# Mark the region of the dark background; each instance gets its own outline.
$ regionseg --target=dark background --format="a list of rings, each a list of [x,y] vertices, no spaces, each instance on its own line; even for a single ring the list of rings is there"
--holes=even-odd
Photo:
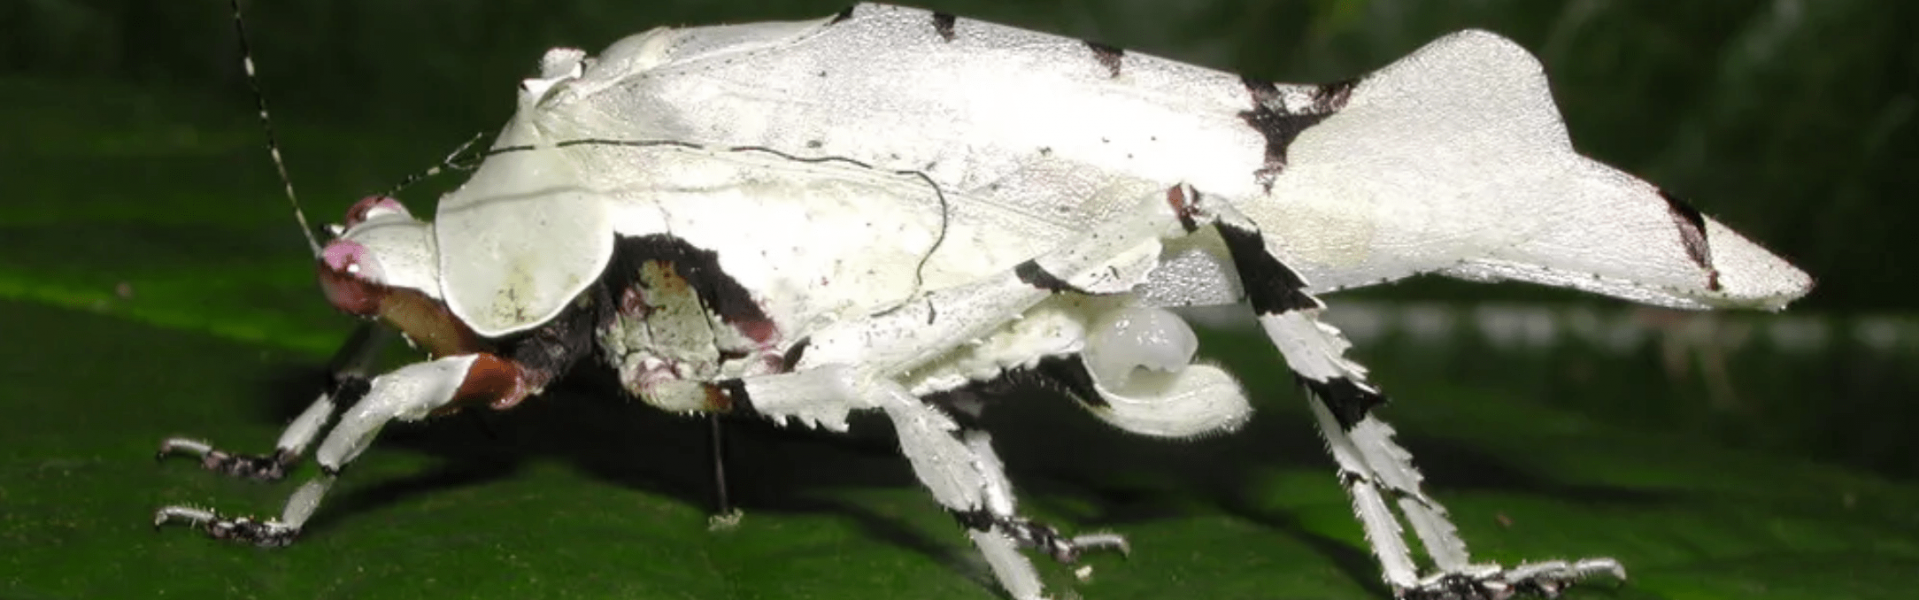
[[[264,151],[223,0],[31,0],[0,3],[0,336],[0,577],[0,597],[139,597],[161,592],[196,597],[992,597],[976,559],[873,430],[850,441],[741,423],[739,494],[750,515],[736,536],[706,533],[700,426],[609,398],[591,383],[561,389],[515,413],[391,428],[343,482],[299,546],[270,554],[218,545],[181,531],[146,532],[146,510],[178,501],[270,514],[291,488],[223,481],[180,461],[156,467],[145,459],[161,436],[190,432],[235,447],[264,449],[311,395],[315,371],[350,325],[322,302]],[[1397,401],[1386,412],[1483,559],[1507,561],[1590,554],[1616,554],[1634,570],[1632,585],[1585,598],[1906,598],[1919,563],[1919,339],[1903,244],[1912,225],[1919,46],[1907,37],[1919,5],[1881,2],[1161,1],[1123,2],[926,2],[927,8],[1074,36],[1279,81],[1328,81],[1367,72],[1448,31],[1477,26],[1510,36],[1542,58],[1577,148],[1665,187],[1813,274],[1819,287],[1784,314],[1673,315],[1538,287],[1419,280],[1329,298],[1332,307],[1435,308],[1464,320],[1513,306],[1564,316],[1589,309],[1646,336],[1620,351],[1563,338],[1536,345],[1497,343],[1466,327],[1438,341],[1391,329],[1354,349]],[[1030,512],[1069,527],[1121,529],[1143,550],[1130,561],[1099,560],[1092,584],[1046,566],[1051,588],[1095,598],[1386,596],[1292,385],[1257,334],[1210,333],[1205,354],[1243,375],[1262,415],[1238,435],[1174,445],[1120,435],[1050,398],[1006,407],[988,417]],[[595,49],[651,26],[824,17],[843,2],[266,0],[247,4],[254,51],[294,179],[315,221],[333,221],[360,195],[382,191],[507,117],[515,87],[547,46]],[[403,196],[426,215],[440,180]]]

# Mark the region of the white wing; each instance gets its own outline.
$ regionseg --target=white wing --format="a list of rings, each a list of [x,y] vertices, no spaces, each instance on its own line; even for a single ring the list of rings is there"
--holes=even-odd
[[[1536,60],[1509,41],[1479,31],[1453,35],[1356,82],[1325,86],[1270,84],[1095,44],[912,9],[870,4],[818,21],[656,30],[617,42],[579,77],[558,83],[521,116],[545,139],[672,140],[716,148],[751,146],[799,157],[839,157],[883,172],[918,171],[985,224],[969,245],[942,245],[931,261],[952,271],[1007,268],[1010,264],[979,265],[969,253],[980,247],[1025,248],[1048,233],[1076,229],[1151,188],[1185,181],[1207,193],[1231,198],[1266,230],[1269,247],[1321,291],[1378,283],[1429,271],[1475,279],[1522,279],[1675,306],[1780,306],[1810,285],[1803,273],[1638,180],[1573,153]],[[1143,293],[1151,304],[1234,302],[1239,292],[1217,246],[1204,239],[1167,247],[1171,260]],[[632,187],[636,165],[575,172],[584,188]],[[615,209],[612,228],[627,233],[662,226],[652,212]],[[844,259],[862,260],[850,246]]]
[[[1297,136],[1269,202],[1252,202],[1243,209],[1265,227],[1282,257],[1293,258],[1319,286],[1365,285],[1429,271],[1471,279],[1515,279],[1596,292],[1643,302],[1690,308],[1740,306],[1776,309],[1805,292],[1811,283],[1804,273],[1643,181],[1574,153],[1553,102],[1540,64],[1516,44],[1489,33],[1469,31],[1443,38],[1357,82],[1341,110]]]

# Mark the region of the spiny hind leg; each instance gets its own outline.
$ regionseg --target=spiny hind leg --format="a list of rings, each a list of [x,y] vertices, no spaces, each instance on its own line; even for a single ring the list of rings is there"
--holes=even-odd
[[[1399,597],[1440,600],[1501,599],[1521,594],[1552,597],[1576,581],[1602,574],[1624,580],[1624,568],[1612,558],[1527,563],[1510,568],[1472,564],[1466,546],[1442,506],[1421,491],[1422,477],[1412,463],[1410,453],[1393,442],[1393,429],[1369,413],[1386,400],[1365,378],[1366,369],[1342,355],[1350,345],[1336,329],[1317,320],[1324,303],[1306,293],[1304,279],[1269,253],[1258,227],[1229,205],[1186,189],[1187,198],[1168,198],[1177,205],[1185,205],[1189,230],[1204,222],[1213,224],[1222,236],[1263,330],[1280,351],[1309,397],[1318,425],[1339,468],[1339,479],[1353,499],[1355,512],[1382,567],[1383,577]],[[1433,573],[1422,578],[1404,537],[1399,514],[1413,529],[1432,562]]]

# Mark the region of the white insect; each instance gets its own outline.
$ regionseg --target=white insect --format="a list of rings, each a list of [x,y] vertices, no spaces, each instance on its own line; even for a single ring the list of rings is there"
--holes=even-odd
[[[1328,85],[1273,84],[1065,38],[902,7],[865,4],[817,21],[653,30],[618,42],[594,58],[576,49],[552,49],[520,90],[518,110],[467,183],[441,200],[434,223],[417,220],[392,198],[363,200],[320,254],[320,280],[335,306],[394,326],[435,357],[368,379],[355,367],[287,429],[273,456],[234,456],[194,440],[170,439],[163,450],[196,453],[211,470],[276,479],[310,447],[340,405],[351,403],[314,453],[322,474],[299,487],[277,519],[232,518],[185,506],[160,509],[157,521],[193,523],[215,537],[272,545],[290,543],[340,472],[390,419],[413,420],[470,406],[512,407],[582,360],[598,359],[643,401],[669,411],[743,414],[842,430],[851,411],[877,410],[889,417],[918,478],[964,527],[1012,598],[1041,598],[1045,590],[1023,547],[1071,564],[1083,550],[1128,548],[1117,534],[1071,536],[1022,517],[987,433],[965,428],[927,397],[1023,372],[1064,382],[1097,416],[1127,431],[1177,438],[1234,429],[1251,411],[1240,385],[1218,366],[1191,362],[1198,341],[1167,307],[1247,303],[1303,386],[1387,583],[1403,598],[1500,598],[1523,593],[1551,596],[1581,577],[1625,572],[1608,557],[1503,566],[1473,562],[1442,507],[1420,490],[1421,476],[1372,409],[1384,401],[1335,329],[1319,321],[1321,293],[1430,273],[1469,279],[1530,281],[1678,308],[1779,308],[1809,290],[1807,275],[1649,184],[1574,153],[1537,61],[1514,43],[1483,31],[1457,32],[1365,77]],[[1401,528],[1409,525],[1430,559],[1417,565]]]

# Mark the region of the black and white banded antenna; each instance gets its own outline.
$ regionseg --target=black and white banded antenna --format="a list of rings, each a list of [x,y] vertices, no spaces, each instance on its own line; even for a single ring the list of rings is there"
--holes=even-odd
[[[449,171],[468,171],[476,169],[480,161],[491,154],[480,154],[476,156],[467,157],[468,150],[479,141],[484,138],[485,132],[478,132],[443,158],[440,163],[422,172],[409,175],[383,195],[390,198],[395,197],[403,190],[417,183]]]
[[[300,227],[308,242],[313,255],[317,258],[321,256],[322,249],[297,199],[293,185],[282,157],[271,121],[266,100],[255,69],[243,19],[240,0],[230,0],[235,30],[246,80],[256,102],[260,122],[265,135],[270,156],[283,185],[285,193]]]

